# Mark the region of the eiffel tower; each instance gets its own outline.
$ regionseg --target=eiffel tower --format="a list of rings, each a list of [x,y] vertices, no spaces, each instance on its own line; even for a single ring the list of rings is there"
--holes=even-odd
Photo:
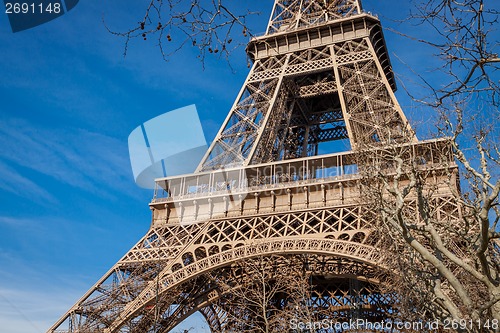
[[[334,318],[341,320],[352,317],[356,311],[354,303],[362,304],[364,316],[381,316],[377,311],[395,300],[378,290],[378,274],[383,265],[373,224],[374,215],[360,204],[359,171],[355,156],[356,150],[366,145],[407,144],[432,160],[432,152],[443,147],[445,141],[418,141],[394,95],[396,86],[379,19],[362,10],[360,0],[276,0],[265,35],[251,39],[246,49],[253,65],[226,119],[194,174],[158,179],[154,199],[149,205],[152,212],[152,224],[146,235],[93,286],[48,332],[167,332],[196,312],[202,312],[212,332],[224,331],[227,322],[226,309],[217,302],[221,295],[212,277],[236,269],[238,263],[258,257],[275,258],[309,256],[315,275],[321,277],[321,286],[315,288],[315,305],[331,307]],[[444,214],[456,208],[447,189],[440,189],[435,209]]]

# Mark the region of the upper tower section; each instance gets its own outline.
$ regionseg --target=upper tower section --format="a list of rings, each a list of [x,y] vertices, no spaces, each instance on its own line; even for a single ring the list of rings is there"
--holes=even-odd
[[[396,86],[380,23],[377,17],[362,11],[360,0],[275,0],[266,34],[251,39],[247,47],[247,53],[253,64],[249,74],[229,114],[198,167],[196,172],[249,166],[310,157],[357,149],[361,147],[417,140],[394,94]]]
[[[378,18],[368,13],[363,12],[361,0],[275,0],[271,15],[265,35],[253,38],[247,46],[247,52],[251,60],[266,58],[285,53],[299,51],[311,48],[365,37],[369,38],[386,77],[393,91],[397,89],[380,22]]]
[[[305,27],[311,26],[356,15],[362,12],[361,4],[359,0],[276,0],[266,32],[267,35],[279,32],[292,31]]]

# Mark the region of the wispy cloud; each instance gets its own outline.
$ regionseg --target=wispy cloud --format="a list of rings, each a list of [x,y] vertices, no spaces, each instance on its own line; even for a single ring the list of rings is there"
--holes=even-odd
[[[33,225],[33,219],[29,218],[20,218],[14,217],[0,216],[0,226],[2,225],[12,227],[29,227]]]
[[[53,178],[64,184],[104,197],[109,197],[118,191],[129,195],[133,197],[135,189],[132,185],[132,177],[127,152],[126,143],[115,138],[81,129],[75,128],[48,128],[34,125],[25,120],[13,119],[8,119],[0,124],[0,156],[11,164],[33,170]],[[6,190],[21,196],[24,195],[16,188],[24,188],[35,189],[39,195],[50,198],[50,194],[45,190],[26,177],[16,168],[10,167],[5,163],[0,163],[0,186]]]
[[[25,289],[6,288],[4,287],[0,288],[0,326],[3,332],[16,333],[42,333],[46,331],[60,315],[66,311],[75,299],[80,291],[70,290],[59,291],[56,293],[52,290],[30,290],[33,285]]]
[[[68,222],[59,218],[47,218],[37,219],[21,217],[0,216],[0,332],[17,333],[43,333],[61,317],[110,266],[110,257],[116,257],[115,251],[107,251],[106,247],[101,248],[104,253],[88,253],[89,249],[98,249],[100,244],[89,242],[82,243],[78,236],[86,232],[96,235],[102,233],[98,226],[86,225],[82,222],[78,223],[68,218]],[[6,238],[13,238],[17,242],[11,246]],[[112,235],[103,231],[109,240]],[[17,235],[23,233],[23,240]]]
[[[55,294],[53,290],[40,291],[30,291],[15,289],[0,288],[0,325],[2,332],[15,333],[43,333],[71,306],[78,297],[80,292],[73,289],[58,290]],[[174,332],[184,332],[185,329],[189,329],[196,326],[196,332],[210,332],[207,323],[200,314],[196,314],[175,328]]]
[[[43,333],[63,314],[70,308],[97,278],[99,274],[92,270],[96,266],[102,269],[98,259],[92,265],[77,263],[76,259],[82,256],[75,253],[73,258],[65,258],[65,252],[85,253],[87,246],[96,246],[92,244],[76,244],[75,227],[58,218],[35,218],[0,216],[0,331],[11,333]],[[92,234],[98,231],[97,227],[79,224],[79,234],[89,229]],[[10,243],[7,238],[16,239],[15,244]],[[75,262],[77,267],[69,265]],[[22,232],[23,238],[19,237]]]
[[[1,161],[0,162],[0,189],[10,192],[21,197],[29,199],[39,203],[56,203],[57,199],[39,185],[27,178],[23,176],[17,171]]]

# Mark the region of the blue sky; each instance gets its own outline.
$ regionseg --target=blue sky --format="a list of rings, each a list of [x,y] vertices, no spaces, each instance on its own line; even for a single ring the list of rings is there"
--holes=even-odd
[[[42,333],[55,321],[109,269],[149,229],[151,192],[135,186],[128,157],[127,138],[131,131],[142,123],[164,112],[196,103],[208,140],[212,139],[230,108],[248,72],[244,50],[234,52],[231,70],[225,61],[209,57],[204,71],[190,48],[181,51],[168,62],[162,60],[153,40],[131,42],[127,58],[123,57],[123,40],[109,34],[103,26],[102,17],[113,27],[131,26],[140,19],[145,1],[106,0],[102,1],[82,1],[69,13],[47,24],[15,34],[11,32],[6,14],[0,13],[0,323],[3,333]],[[429,56],[424,49],[413,46],[403,39],[386,31],[391,56],[394,52],[412,67],[423,70],[429,66]],[[409,7],[390,0],[380,1],[364,1],[365,9],[379,14],[385,25],[395,25],[384,18],[402,18]],[[271,8],[272,1],[247,1],[255,8],[261,7],[262,13],[255,31],[264,31]],[[430,122],[418,109],[407,108],[407,116],[416,123]],[[393,57],[394,68],[405,80],[411,76],[406,67]],[[398,94],[402,106],[412,106],[401,90]]]

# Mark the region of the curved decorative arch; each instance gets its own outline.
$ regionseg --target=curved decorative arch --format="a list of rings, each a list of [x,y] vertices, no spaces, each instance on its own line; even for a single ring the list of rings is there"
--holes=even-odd
[[[159,330],[158,333],[165,333],[169,332],[196,312],[202,313],[211,329],[212,332],[221,332],[224,323],[219,319],[224,318],[224,314],[219,313],[225,311],[217,305],[218,300],[228,292],[230,293],[242,286],[237,283],[231,290],[222,291],[215,287],[211,290],[205,291],[201,294],[191,295],[189,303],[185,303],[176,307],[175,317]],[[358,276],[353,272],[352,278],[367,283],[377,285],[381,283],[379,279],[366,276]],[[341,305],[333,305],[333,311],[342,311],[351,310],[351,306]],[[285,258],[290,258],[289,254],[272,255],[272,254],[267,257]],[[332,279],[344,278],[346,276],[337,271]],[[219,275],[218,270],[224,270],[227,266],[222,266],[209,273],[213,275],[215,270],[215,275]],[[235,272],[242,274],[247,274],[242,270],[237,269]],[[349,260],[347,261],[352,264],[359,263],[359,261]],[[232,279],[239,280],[240,275],[236,274]],[[369,305],[365,305],[365,309],[372,309]],[[232,284],[226,280],[225,285]],[[367,264],[364,268],[365,273],[367,266],[372,267]],[[381,266],[371,268],[375,270]],[[336,266],[335,262],[330,264]],[[320,260],[318,256],[315,260]],[[299,267],[304,267],[301,263]],[[327,274],[331,274],[329,269]],[[316,275],[319,272],[315,271]],[[241,263],[243,260],[239,260]]]
[[[266,256],[276,254],[317,254],[345,258],[370,265],[370,266],[384,268],[381,264],[381,254],[372,246],[346,241],[331,239],[317,239],[313,238],[303,239],[287,239],[267,240],[244,245],[224,252],[220,252],[194,262],[175,271],[161,276],[158,284],[162,287],[158,289],[156,283],[154,287],[148,287],[137,297],[124,308],[121,314],[104,332],[108,333],[115,332],[126,322],[133,318],[146,306],[154,302],[158,295],[163,295],[181,284],[202,274],[236,262],[240,260],[261,256]]]

